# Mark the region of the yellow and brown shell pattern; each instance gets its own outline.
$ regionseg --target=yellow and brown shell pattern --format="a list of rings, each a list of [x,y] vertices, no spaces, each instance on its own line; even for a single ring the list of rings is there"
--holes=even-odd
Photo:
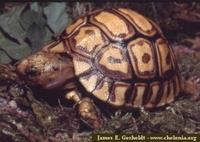
[[[119,8],[119,9],[102,10],[96,11],[84,17],[79,18],[77,21],[66,29],[64,36],[64,44],[69,47],[73,55],[73,60],[75,72],[75,75],[78,76],[80,82],[87,91],[99,99],[114,106],[118,106],[139,107],[143,106],[148,108],[161,106],[172,102],[181,90],[181,83],[177,64],[172,50],[169,46],[161,31],[157,25],[147,18],[130,9]]]

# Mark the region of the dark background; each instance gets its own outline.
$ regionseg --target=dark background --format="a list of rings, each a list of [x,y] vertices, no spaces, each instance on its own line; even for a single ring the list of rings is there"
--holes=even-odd
[[[0,142],[76,142],[91,141],[91,133],[155,133],[200,134],[200,96],[199,98],[200,71],[200,2],[195,1],[187,2],[178,2],[172,1],[158,2],[154,1],[140,2],[138,0],[134,2],[104,2],[64,2],[60,3],[52,2],[29,2],[25,3],[11,2],[1,2],[0,5],[0,95]],[[42,92],[29,87],[25,82],[17,77],[13,65],[19,60],[39,50],[46,44],[56,39],[64,29],[76,19],[94,10],[101,8],[112,8],[114,7],[124,7],[133,9],[155,21],[161,28],[172,46],[177,57],[181,73],[184,78],[190,83],[185,87],[191,91],[192,95],[188,96],[184,94],[175,101],[167,106],[158,109],[139,111],[137,110],[131,111],[104,109],[103,114],[105,121],[103,128],[96,130],[92,130],[81,121],[76,110],[71,103],[66,108],[62,104],[63,100],[49,94],[54,94],[54,92]],[[56,99],[56,105],[53,105],[51,100]],[[98,105],[99,109],[102,110],[102,105]]]

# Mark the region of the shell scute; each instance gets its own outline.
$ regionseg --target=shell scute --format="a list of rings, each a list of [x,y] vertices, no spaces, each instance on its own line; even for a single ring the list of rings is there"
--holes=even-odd
[[[94,95],[95,96],[99,99],[105,102],[107,102],[107,101],[109,98],[110,94],[110,90],[112,82],[113,81],[108,78],[104,78],[97,86],[95,90],[92,92]]]
[[[94,56],[95,53],[97,52],[103,47],[109,43],[108,39],[105,36],[97,27],[90,25],[89,25],[81,27],[78,31],[77,30],[71,38],[69,38],[71,45],[72,50],[77,53],[82,55],[85,56],[89,57]]]
[[[109,103],[116,106],[121,106],[126,104],[126,94],[130,86],[130,83],[126,83],[118,81],[116,81],[113,85],[112,91],[110,96],[108,102]]]
[[[156,50],[158,57],[159,71],[159,75],[162,76],[163,76],[168,72],[173,70],[173,66],[172,57],[170,50],[170,48],[165,40],[164,40],[160,38],[158,40],[157,39],[155,44],[156,46]]]
[[[82,84],[86,89],[89,93],[90,92],[94,91],[97,86],[101,80],[102,80],[103,76],[101,73],[94,71],[90,73],[91,74],[85,75],[80,77],[79,79]]]
[[[107,36],[113,40],[122,40],[127,39],[131,37],[135,34],[135,30],[134,29],[131,25],[131,24],[127,22],[124,18],[110,11],[101,11],[97,13],[93,15],[92,14],[90,21],[95,25],[96,25],[102,29],[107,35]]]
[[[149,22],[151,21],[146,20],[148,19],[138,13],[134,11],[129,9],[120,8],[116,10],[116,11],[122,15],[127,19],[128,19],[129,22],[132,23],[139,32],[147,36],[152,36],[156,34],[157,32],[156,28]]]
[[[133,101],[131,102],[133,107],[139,107],[143,106],[143,100],[144,102],[143,98],[145,94],[145,90],[147,89],[148,84],[144,83],[138,83],[140,82],[134,84],[134,86],[133,93],[132,91],[133,100],[131,100],[129,101]]]
[[[155,77],[156,69],[154,53],[152,49],[153,48],[151,42],[150,42],[147,40],[142,38],[138,38],[138,39],[131,41],[128,45],[128,52],[131,60],[132,66],[133,64],[133,69],[138,77],[145,78]]]
[[[82,17],[84,18],[80,18],[77,20],[72,24],[65,29],[65,33],[67,34],[67,37],[71,37],[69,36],[71,35],[82,26],[86,24],[87,20],[86,17]]]
[[[107,46],[98,53],[96,57],[96,63],[99,68],[99,70],[108,76],[112,78],[119,79],[131,79],[132,77],[132,75],[129,61],[128,60],[126,55],[121,46],[113,44],[110,44]]]
[[[160,87],[161,89],[160,82],[156,81],[157,82],[152,82],[150,85],[149,97],[147,99],[145,105],[146,108],[150,108],[155,106],[156,100],[159,93]]]
[[[75,75],[78,76],[85,73],[90,71],[91,69],[92,71],[92,62],[86,58],[79,56],[74,56],[73,59],[74,68],[75,72]]]

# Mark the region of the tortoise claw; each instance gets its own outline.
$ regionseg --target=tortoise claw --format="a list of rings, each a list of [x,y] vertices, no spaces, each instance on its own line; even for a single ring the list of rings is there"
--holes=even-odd
[[[78,107],[79,115],[80,115],[82,120],[86,123],[92,128],[94,129],[98,129],[102,127],[103,123],[103,120],[98,109],[95,105],[91,99],[87,98],[83,98],[80,102]]]

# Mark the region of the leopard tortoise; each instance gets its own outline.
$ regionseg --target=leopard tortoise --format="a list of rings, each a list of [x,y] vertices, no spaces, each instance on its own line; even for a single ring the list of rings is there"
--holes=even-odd
[[[182,90],[182,83],[176,59],[172,49],[169,45],[160,28],[151,20],[130,9],[120,8],[116,9],[107,9],[94,11],[89,14],[78,19],[65,30],[57,40],[49,44],[36,53],[24,59],[17,64],[17,69],[18,73],[26,78],[30,82],[48,90],[62,88],[66,91],[66,98],[75,101],[78,106],[80,115],[92,128],[98,128],[102,123],[98,112],[90,96],[95,96],[93,97],[112,106],[118,107],[139,108],[137,107],[151,108],[163,106],[175,100]],[[89,94],[84,98],[80,88],[84,89]]]

